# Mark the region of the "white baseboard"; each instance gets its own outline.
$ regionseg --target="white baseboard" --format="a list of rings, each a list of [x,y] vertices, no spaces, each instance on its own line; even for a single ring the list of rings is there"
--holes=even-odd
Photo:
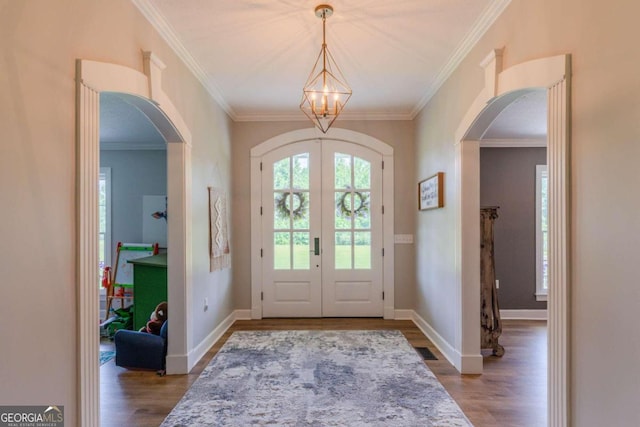
[[[235,320],[251,320],[252,318],[252,310],[250,309],[238,309],[240,310],[235,310]]]
[[[412,314],[411,318],[416,325],[423,333],[438,349],[445,357],[449,362],[458,367],[456,361],[459,361],[460,355],[444,338],[433,329],[429,323],[413,310],[411,310]]]
[[[226,317],[205,339],[201,341],[199,345],[189,352],[189,370],[193,368],[193,367],[224,334],[231,326],[237,318],[237,311],[234,311]]]
[[[396,309],[395,312],[394,319],[397,320],[413,320],[413,318],[414,310],[408,309]]]
[[[394,311],[395,320],[412,320],[422,332],[438,349],[453,366],[462,373],[482,373],[482,355],[463,355],[453,347],[425,320],[413,310],[400,309]],[[167,355],[167,374],[181,374],[188,373],[193,367],[224,334],[236,320],[252,320],[252,310],[235,310],[228,316],[197,346],[187,355]],[[544,311],[546,320],[546,310],[527,310],[537,312]],[[506,314],[515,311],[523,310],[505,310]]]
[[[438,349],[453,366],[462,374],[481,374],[483,369],[483,360],[481,354],[473,355],[463,355],[446,341],[432,326],[415,311],[412,310],[412,319],[416,325],[423,333]]]
[[[181,374],[187,374],[190,370],[188,363],[188,357],[186,354],[172,355],[167,354],[166,359],[166,372],[168,375]]]
[[[500,315],[501,319],[506,320],[547,320],[548,316],[547,309],[500,309]]]
[[[188,373],[209,350],[226,332],[236,320],[251,320],[251,310],[235,310],[228,316],[203,340],[192,350],[186,355],[167,355],[167,374],[181,374]]]

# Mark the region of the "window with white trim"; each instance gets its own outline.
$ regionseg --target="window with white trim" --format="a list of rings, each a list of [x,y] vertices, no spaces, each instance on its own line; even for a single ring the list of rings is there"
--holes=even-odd
[[[111,168],[101,167],[99,177],[99,204],[98,208],[99,212],[99,273],[98,282],[100,287],[104,291],[101,285],[104,267],[111,265]]]
[[[546,165],[536,165],[536,301],[546,301],[547,299],[549,281],[548,276],[548,200],[548,174]]]

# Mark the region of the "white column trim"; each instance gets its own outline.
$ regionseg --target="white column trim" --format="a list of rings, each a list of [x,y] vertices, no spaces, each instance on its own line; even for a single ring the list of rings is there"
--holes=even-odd
[[[569,260],[570,246],[570,160],[569,154],[570,136],[570,63],[567,57],[565,78],[550,88],[548,94],[548,169],[549,237],[549,279],[548,302],[549,317],[548,328],[548,357],[549,361],[548,376],[548,425],[554,427],[563,427],[571,424],[570,403],[570,356],[570,268]]]
[[[159,127],[159,130],[168,142],[181,142],[191,146],[192,136],[188,127],[177,109],[162,89],[162,71],[166,68],[156,55],[149,51],[142,51],[144,71],[148,81],[149,93],[148,98],[154,101],[158,108],[158,112],[167,118],[166,124],[172,128],[169,130]],[[170,130],[175,131],[176,135],[173,135]],[[157,119],[155,125],[159,124]]]
[[[482,373],[482,366],[480,349],[481,339],[481,329],[479,324],[481,316],[480,281],[480,228],[479,224],[480,200],[480,183],[479,142],[468,140],[456,147],[459,154],[456,171],[459,167],[459,186],[460,196],[458,205],[459,211],[458,217],[460,229],[460,240],[456,239],[456,244],[460,245],[457,254],[457,265],[463,267],[458,269],[460,276],[460,281],[456,289],[459,300],[459,314],[455,317],[460,323],[456,330],[457,334],[456,347],[462,354],[476,361],[480,358],[479,366],[471,363],[472,372],[460,369],[460,373]],[[472,212],[476,215],[466,214]]]
[[[86,202],[77,204],[77,252],[78,256],[77,271],[78,282],[77,295],[77,316],[79,349],[78,366],[78,425],[99,425],[99,405],[100,401],[99,378],[99,332],[95,322],[99,319],[98,306],[99,290],[97,285],[98,273],[98,195],[97,184],[99,177],[99,92],[85,85],[78,78],[77,83],[77,159],[78,166],[77,183],[77,198]]]
[[[188,360],[185,364],[179,355],[188,354],[193,345],[192,326],[192,318],[187,314],[192,306],[192,247],[191,196],[192,190],[191,175],[191,147],[186,144],[167,144],[167,191],[168,209],[171,213],[168,217],[168,286],[167,290],[172,320],[169,324],[168,336],[172,337],[168,341],[166,370],[168,374],[179,374],[188,373],[195,363]]]

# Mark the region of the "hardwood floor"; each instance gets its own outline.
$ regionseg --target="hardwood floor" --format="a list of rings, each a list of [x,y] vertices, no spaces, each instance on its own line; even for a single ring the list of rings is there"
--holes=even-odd
[[[386,329],[399,329],[413,346],[428,347],[440,360],[425,362],[438,378],[475,426],[508,426],[537,427],[546,425],[546,376],[547,362],[546,323],[538,321],[503,321],[503,333],[500,340],[506,351],[502,358],[491,356],[490,350],[483,351],[484,361],[484,375],[460,375],[453,367],[411,321],[399,321],[376,319],[268,319],[256,321],[236,321],[220,340],[214,345],[188,375],[179,375],[160,377],[149,371],[130,371],[116,366],[113,360],[101,366],[101,423],[103,427],[118,426],[155,427],[159,425],[234,331],[246,330],[325,329],[331,330],[358,329],[363,330]]]

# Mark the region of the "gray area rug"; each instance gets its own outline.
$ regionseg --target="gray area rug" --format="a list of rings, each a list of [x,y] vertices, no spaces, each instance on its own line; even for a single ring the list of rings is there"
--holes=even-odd
[[[377,426],[471,426],[458,406],[400,332],[388,331],[279,331],[235,332],[164,421],[160,427],[179,426],[338,426],[342,427]]]

